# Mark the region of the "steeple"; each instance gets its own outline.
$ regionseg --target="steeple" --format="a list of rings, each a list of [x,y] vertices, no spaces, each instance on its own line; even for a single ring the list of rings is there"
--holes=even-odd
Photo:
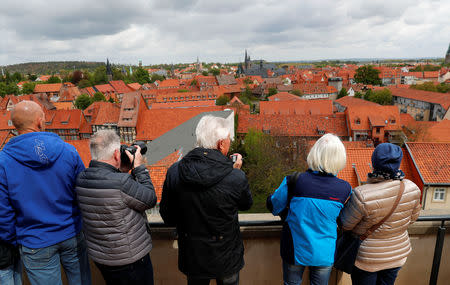
[[[449,43],[449,47],[446,54],[444,63],[446,64],[450,64],[450,45]]]
[[[250,59],[247,53],[247,51],[245,48],[245,53],[244,66],[246,70],[249,68],[249,59]]]
[[[132,75],[133,73],[132,67],[130,64],[129,71],[129,75]]]
[[[111,81],[112,81],[112,74],[113,76],[111,66],[108,58],[107,57],[106,69],[106,73],[108,82]]]

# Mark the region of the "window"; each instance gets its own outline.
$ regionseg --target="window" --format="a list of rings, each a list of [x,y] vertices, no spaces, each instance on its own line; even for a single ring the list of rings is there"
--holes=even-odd
[[[360,125],[360,119],[358,118],[355,119],[355,124],[358,125]]]
[[[379,134],[380,132],[380,128],[377,127],[376,129],[376,133]]]
[[[445,189],[441,188],[439,188],[434,190],[433,201],[445,201],[445,191],[446,193]]]

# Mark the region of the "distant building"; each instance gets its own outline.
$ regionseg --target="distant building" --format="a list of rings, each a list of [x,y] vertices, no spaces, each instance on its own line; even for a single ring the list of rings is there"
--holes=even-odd
[[[237,74],[239,76],[249,76],[247,75],[261,76],[262,78],[275,77],[286,74],[286,71],[282,68],[277,67],[275,64],[267,63],[262,60],[250,61],[250,57],[247,53],[247,50],[245,50],[244,64],[239,64]]]
[[[450,45],[449,43],[449,47],[446,54],[444,63],[446,64],[450,64]]]

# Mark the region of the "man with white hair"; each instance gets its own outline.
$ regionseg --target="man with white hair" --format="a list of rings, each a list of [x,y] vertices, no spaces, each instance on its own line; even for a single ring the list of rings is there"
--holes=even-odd
[[[224,119],[208,115],[203,117],[197,125],[196,134],[198,147],[189,152],[182,160],[176,163],[169,168],[163,188],[162,199],[160,205],[160,213],[165,223],[172,226],[176,226],[178,234],[179,258],[178,264],[180,271],[187,275],[188,285],[209,284],[210,279],[215,279],[218,285],[224,284],[230,285],[239,283],[239,272],[244,265],[243,255],[244,249],[241,237],[238,218],[238,211],[248,210],[253,203],[246,175],[240,170],[242,163],[242,155],[234,154],[235,162],[227,156],[230,146],[230,129],[229,122]]]
[[[156,195],[139,146],[135,146],[136,150],[133,156],[127,149],[125,152],[132,163],[131,175],[127,173],[129,169],[123,170],[121,158],[120,138],[113,130],[103,130],[98,132],[91,138],[90,145],[92,159],[88,168],[79,174],[76,183],[76,190],[84,224],[84,230],[90,256],[100,270],[107,284],[146,284],[153,285],[153,269],[149,254],[152,247],[151,235],[147,232],[147,220],[144,211],[156,205]]]

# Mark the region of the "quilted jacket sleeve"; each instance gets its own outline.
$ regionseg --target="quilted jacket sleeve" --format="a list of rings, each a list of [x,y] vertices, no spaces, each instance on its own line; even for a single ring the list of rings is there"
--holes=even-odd
[[[124,196],[124,201],[129,207],[138,211],[142,212],[155,206],[157,200],[155,191],[150,176],[146,167],[144,166],[140,166],[135,168],[132,172],[132,176],[128,175],[124,176],[123,188]]]
[[[350,199],[346,204],[341,214],[341,219],[342,225],[344,230],[352,230],[363,218],[367,214],[364,205],[363,200],[360,193],[357,188],[353,192]]]

